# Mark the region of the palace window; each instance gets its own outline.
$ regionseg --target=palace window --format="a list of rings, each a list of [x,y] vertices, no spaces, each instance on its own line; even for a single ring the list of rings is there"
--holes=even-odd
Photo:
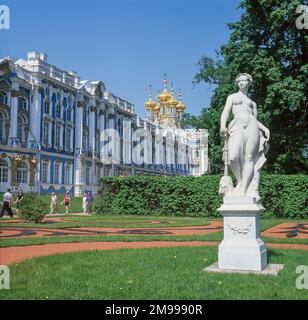
[[[17,183],[27,183],[28,168],[25,162],[22,161],[18,163],[17,168],[17,180],[16,178]]]
[[[22,142],[23,133],[22,131],[23,125],[22,118],[20,117],[18,117],[17,132],[18,137],[20,142]]]
[[[71,166],[70,164],[66,164],[65,167],[64,179],[64,183],[68,185],[69,184],[71,184]]]
[[[101,177],[101,168],[97,168],[97,180],[98,182]]]
[[[60,178],[60,163],[56,162],[55,164],[54,171],[54,182],[55,184],[59,184]]]
[[[7,96],[4,92],[0,92],[0,104],[7,104]]]
[[[0,159],[0,181],[1,183],[6,182],[8,182],[8,165],[6,160],[2,159]]]
[[[5,112],[0,110],[0,143],[5,144],[6,144],[7,137],[6,136],[6,129],[5,124],[6,126],[7,117]]]
[[[42,166],[42,177],[41,179],[42,183],[47,183],[48,181],[48,173],[49,163],[47,161],[43,161]]]
[[[72,129],[68,128],[66,130],[66,150],[69,151],[71,150],[71,130]]]
[[[20,143],[22,144],[26,143],[25,138],[26,140],[25,133],[25,128],[27,124],[27,123],[26,119],[22,116],[18,116],[17,129],[17,135]]]
[[[56,148],[60,148],[61,142],[61,127],[60,125],[56,125],[55,134],[55,146]]]
[[[88,151],[88,134],[87,130],[84,130],[83,133],[83,138],[82,143],[83,149],[85,152]]]
[[[96,149],[95,147],[96,150],[96,153],[100,153],[100,137],[99,133],[96,133],[96,137],[95,141],[96,147],[95,145]]]
[[[67,111],[67,121],[72,121],[72,112],[71,108],[68,108]]]
[[[43,144],[46,146],[48,146],[49,142],[49,124],[46,120],[43,124]]]
[[[83,126],[87,126],[87,111],[85,108],[83,111]]]
[[[23,98],[18,98],[18,106],[19,110],[26,110],[27,112],[27,101]]]
[[[85,173],[85,181],[86,185],[90,185],[90,167],[88,166],[86,166]]]
[[[49,115],[50,113],[50,102],[49,101],[45,101],[44,108],[44,114],[45,114]]]
[[[61,118],[61,104],[57,104],[56,109],[56,118]]]

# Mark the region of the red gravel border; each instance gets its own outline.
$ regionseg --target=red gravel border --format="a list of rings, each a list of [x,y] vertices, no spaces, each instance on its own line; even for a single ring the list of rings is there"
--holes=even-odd
[[[92,242],[70,243],[60,243],[54,244],[36,245],[0,248],[0,264],[7,265],[40,256],[46,256],[54,254],[83,251],[102,250],[109,250],[127,248],[151,248],[168,247],[191,246],[217,246],[220,242],[211,242],[193,241],[189,242],[163,241],[154,241],[152,242]],[[304,244],[290,244],[268,243],[265,245],[269,248],[294,249],[308,250],[308,245]]]

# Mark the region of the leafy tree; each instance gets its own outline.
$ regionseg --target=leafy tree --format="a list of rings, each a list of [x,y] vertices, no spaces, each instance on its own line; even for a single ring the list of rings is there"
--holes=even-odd
[[[227,44],[223,45],[217,53],[216,60],[203,56],[197,63],[198,70],[194,79],[194,84],[205,82],[215,86],[210,107],[202,110],[201,115],[192,122],[199,128],[208,128],[210,133],[209,142],[209,154],[212,172],[221,172],[222,168],[221,154],[222,140],[219,136],[220,116],[228,95],[238,90],[235,85],[234,80],[237,75],[242,72],[247,72],[252,75],[254,82],[250,91],[252,100],[256,101],[258,108],[258,119],[271,130],[270,150],[267,156],[268,160],[265,168],[270,172],[290,173],[307,172],[308,146],[308,133],[307,129],[308,117],[307,91],[308,83],[308,66],[307,62],[308,36],[307,29],[297,29],[295,22],[299,15],[296,11],[297,5],[308,4],[307,0],[291,0],[287,1],[275,0],[242,0],[239,5],[244,11],[239,21],[235,23],[229,23],[228,27],[233,31]]]

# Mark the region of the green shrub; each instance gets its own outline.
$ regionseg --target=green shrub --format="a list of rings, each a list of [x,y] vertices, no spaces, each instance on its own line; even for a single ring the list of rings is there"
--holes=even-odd
[[[222,202],[222,197],[218,195],[219,182],[222,175],[206,175],[201,177],[194,177],[190,176],[186,177],[180,176],[171,177],[151,176],[109,177],[102,178],[100,181],[100,188],[95,205],[95,209],[98,214],[135,214],[144,215],[148,214],[186,216],[207,216],[216,217],[220,215],[217,210]],[[304,175],[270,175],[264,174],[261,178],[260,192],[262,204],[266,209],[265,215],[270,216],[297,218],[308,217],[308,194],[307,190],[308,180],[308,176]]]
[[[38,223],[42,221],[44,217],[48,212],[48,205],[43,201],[36,195],[34,194],[28,193],[24,195],[24,198],[19,208],[19,213],[20,217],[26,221],[31,222]]]

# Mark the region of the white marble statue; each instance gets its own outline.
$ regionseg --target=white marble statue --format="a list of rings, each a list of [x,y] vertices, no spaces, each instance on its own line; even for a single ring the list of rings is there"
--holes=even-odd
[[[248,90],[252,82],[252,76],[246,73],[241,73],[236,77],[235,82],[239,88],[238,92],[228,96],[221,118],[220,134],[225,137],[224,155],[225,169],[225,173],[220,182],[220,193],[225,196],[243,196],[254,197],[259,201],[260,199],[258,190],[259,184],[260,170],[266,160],[265,155],[268,150],[268,143],[270,136],[269,130],[257,120],[257,108],[256,103],[251,100],[248,96]],[[230,166],[232,171],[236,178],[237,184],[234,188],[232,182],[228,174],[228,166]],[[227,128],[227,122],[230,112],[234,116]]]

